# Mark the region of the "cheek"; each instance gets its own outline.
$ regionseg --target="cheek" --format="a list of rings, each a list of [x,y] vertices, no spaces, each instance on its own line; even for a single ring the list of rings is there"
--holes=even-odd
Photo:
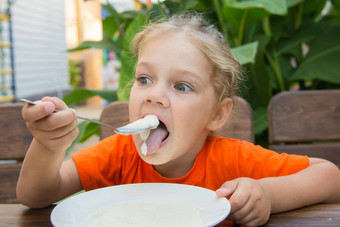
[[[138,96],[131,95],[133,94],[131,92],[130,96],[129,105],[129,116],[130,122],[137,120],[139,111],[138,110],[139,103],[138,98]]]
[[[201,96],[199,97],[195,100],[189,101],[184,105],[183,105],[177,109],[182,109],[183,111],[180,116],[177,116],[180,118],[180,122],[184,123],[185,127],[193,127],[193,125],[197,126],[200,129],[204,128],[207,123],[209,120],[212,112],[213,106],[212,96],[208,96]]]
[[[179,109],[182,111],[173,111],[175,122],[177,125],[174,126],[179,129],[180,129],[181,133],[180,132],[181,136],[185,136],[187,133],[191,133],[200,132],[207,122],[209,118],[210,113],[209,108],[210,110],[210,107],[202,105],[203,104],[196,104],[192,103],[190,104],[184,105],[177,108],[177,110]],[[191,131],[193,130],[194,132]]]
[[[146,94],[145,89],[141,89],[140,87],[134,85],[131,89],[130,94],[130,102],[134,102],[134,104],[140,104],[141,101],[142,103]]]
[[[131,87],[130,94],[130,100],[133,100],[134,97],[136,97],[136,92],[137,94],[135,84]]]

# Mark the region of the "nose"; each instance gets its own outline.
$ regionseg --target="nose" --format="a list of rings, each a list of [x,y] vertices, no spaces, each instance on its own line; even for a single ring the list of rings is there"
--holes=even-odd
[[[165,108],[169,106],[169,102],[168,93],[165,87],[166,86],[156,85],[151,88],[150,89],[146,95],[144,101],[147,103],[160,105],[161,107]]]

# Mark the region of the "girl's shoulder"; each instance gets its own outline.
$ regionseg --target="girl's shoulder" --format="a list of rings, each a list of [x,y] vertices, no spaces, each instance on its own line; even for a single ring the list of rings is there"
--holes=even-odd
[[[276,152],[267,149],[255,144],[248,141],[230,138],[226,138],[219,136],[213,135],[215,136],[208,136],[204,149],[209,156],[213,156],[216,158],[231,158],[240,159],[241,157],[247,159],[252,156],[264,156],[276,154]]]
[[[215,135],[211,136],[210,135],[207,139],[206,146],[210,148],[211,149],[224,149],[222,150],[229,149],[247,149],[257,147],[259,147],[250,142],[243,140],[236,139],[230,138],[226,138],[221,136]]]

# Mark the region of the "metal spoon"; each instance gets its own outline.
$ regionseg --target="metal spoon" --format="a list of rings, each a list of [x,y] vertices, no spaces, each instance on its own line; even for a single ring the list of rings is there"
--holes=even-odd
[[[143,131],[148,130],[154,128],[151,126],[143,128],[132,128],[128,125],[122,127],[116,128],[108,124],[97,120],[91,119],[84,117],[76,115],[77,118],[80,119],[84,120],[107,127],[111,129],[116,133],[122,134],[125,135],[137,134]],[[30,105],[36,105],[36,103],[32,101],[25,99],[21,98],[20,101],[26,103]],[[56,113],[60,111],[59,110],[56,110],[52,113]]]

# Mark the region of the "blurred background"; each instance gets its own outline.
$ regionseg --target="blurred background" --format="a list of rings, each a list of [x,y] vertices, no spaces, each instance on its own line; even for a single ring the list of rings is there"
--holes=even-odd
[[[224,34],[235,56],[243,66],[245,77],[240,86],[238,94],[249,102],[254,112],[254,128],[256,136],[256,143],[266,146],[268,132],[267,107],[272,97],[281,92],[291,90],[340,89],[340,0],[165,0],[161,1],[139,0],[0,0],[0,104],[16,102],[21,98],[39,99],[47,95],[58,96],[85,116],[98,118],[102,109],[107,103],[117,100],[128,100],[126,86],[133,75],[133,67],[135,60],[129,49],[129,43],[134,35],[148,22],[169,16],[174,13],[189,10],[199,11]],[[98,135],[98,126],[83,122],[81,134],[75,143],[85,142],[94,135]]]
[[[101,21],[105,16],[99,0],[67,0],[63,1],[57,0],[0,0],[1,21],[0,34],[1,49],[0,58],[1,81],[0,90],[0,102],[12,101],[23,97],[34,98],[40,98],[45,95],[55,95],[62,97],[73,88],[82,87],[102,89],[103,79],[109,80],[108,87],[117,89],[117,82],[113,70],[119,69],[119,64],[112,69],[102,68],[108,61],[103,62],[103,51],[96,49],[92,49],[70,53],[66,50],[74,48],[86,40],[101,40],[103,36],[102,25]],[[130,0],[117,0],[105,2],[111,4],[119,11],[135,9],[136,3]],[[104,56],[114,59],[114,53]]]

